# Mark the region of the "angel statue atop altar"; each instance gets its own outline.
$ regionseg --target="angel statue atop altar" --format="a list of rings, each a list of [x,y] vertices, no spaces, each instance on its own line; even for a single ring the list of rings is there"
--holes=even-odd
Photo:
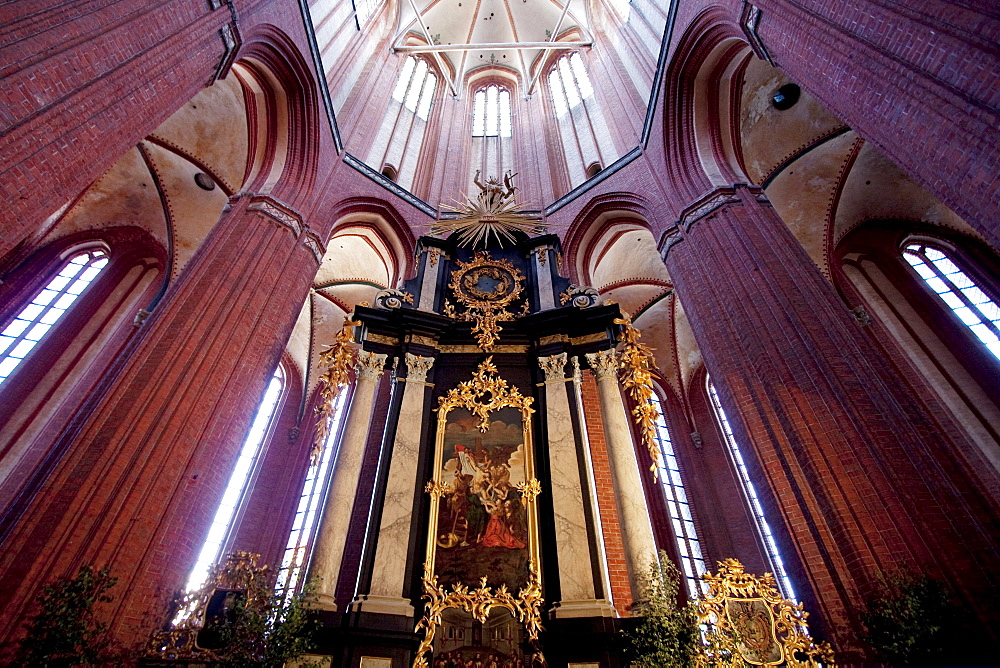
[[[502,184],[500,178],[493,176],[487,176],[485,184],[480,181],[481,170],[477,170],[474,177],[474,184],[482,190],[478,196],[479,201],[489,210],[497,210],[505,204],[514,199],[514,194],[517,189],[513,184],[513,180],[517,173],[511,174],[509,169],[504,176]]]

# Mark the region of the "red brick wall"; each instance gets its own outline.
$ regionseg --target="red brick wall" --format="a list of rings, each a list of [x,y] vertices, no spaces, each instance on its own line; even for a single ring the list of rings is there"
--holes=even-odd
[[[633,599],[622,538],[619,518],[606,442],[596,381],[589,370],[583,373],[582,400],[587,429],[594,472],[598,508],[601,521],[611,589],[611,599],[620,615],[627,616]]]

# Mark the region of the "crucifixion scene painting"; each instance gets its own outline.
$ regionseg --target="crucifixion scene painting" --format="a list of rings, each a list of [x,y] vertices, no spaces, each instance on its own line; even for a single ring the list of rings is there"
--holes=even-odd
[[[489,429],[483,434],[478,428],[478,419],[465,409],[455,408],[448,412],[443,442],[442,465],[436,476],[448,489],[440,501],[436,542],[435,572],[441,584],[475,584],[485,575],[492,587],[505,584],[513,591],[524,585],[528,576],[529,543],[526,505],[518,488],[526,480],[526,452],[521,410],[504,408],[492,414]]]

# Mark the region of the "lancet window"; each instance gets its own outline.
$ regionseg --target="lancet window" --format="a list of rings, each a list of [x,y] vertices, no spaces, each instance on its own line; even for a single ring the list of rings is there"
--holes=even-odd
[[[284,372],[280,364],[274,372],[256,412],[253,422],[241,448],[239,456],[194,567],[187,583],[187,591],[195,590],[203,585],[211,568],[218,560],[259,459],[268,435],[272,429],[277,409],[285,384]]]
[[[942,247],[920,241],[906,244],[902,252],[904,258],[929,288],[979,340],[993,355],[1000,359],[1000,306],[964,271],[958,266]]]
[[[358,29],[361,30],[369,21],[385,0],[354,0],[355,16]]]
[[[575,52],[558,59],[549,72],[548,79],[550,93],[570,180],[570,185],[574,187],[588,178],[588,166],[594,174],[617,158],[609,130],[597,102],[594,89],[579,52]],[[591,168],[596,164],[597,170]]]
[[[494,83],[477,90],[473,97],[472,164],[472,171],[480,170],[482,182],[488,176],[502,177],[505,171],[512,168],[512,129],[511,94],[509,90]],[[470,186],[469,192],[475,192],[474,188]]]
[[[725,439],[728,451],[749,505],[779,588],[784,596],[794,600],[795,593],[773,534],[738,444],[715,387],[711,380],[707,380],[707,389],[715,416]]]
[[[690,597],[698,596],[706,586],[699,578],[706,571],[704,559],[678,462],[659,398],[654,395],[651,399],[658,409],[659,417],[656,424],[656,439],[661,455],[661,465],[658,475],[666,501],[674,537],[680,558],[681,569]]]
[[[290,534],[278,573],[277,589],[290,593],[297,591],[301,586],[315,536],[324,491],[329,480],[344,417],[347,409],[349,392],[345,390],[337,397],[327,433],[327,439],[319,459],[310,465],[298,503]]]
[[[63,265],[59,272],[17,315],[0,333],[0,385],[4,382],[67,311],[82,293],[95,279],[108,262],[108,256],[104,250],[94,249],[76,253]]]
[[[367,163],[385,174],[387,165],[396,176],[396,182],[407,188],[411,188],[437,85],[437,77],[425,59],[408,56],[405,60],[392,94],[389,105],[368,157]]]

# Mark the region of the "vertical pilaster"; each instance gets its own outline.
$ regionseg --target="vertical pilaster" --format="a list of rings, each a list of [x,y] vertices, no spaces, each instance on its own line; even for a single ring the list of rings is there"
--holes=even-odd
[[[337,609],[335,599],[338,579],[355,500],[365,447],[372,416],[372,406],[377,382],[385,366],[387,355],[363,351],[358,356],[356,386],[336,459],[333,465],[333,474],[310,565],[309,578],[317,578],[319,582],[317,590],[317,607],[333,611]]]
[[[561,597],[554,611],[555,617],[576,617],[615,616],[614,609],[606,598],[598,599],[595,578],[595,547],[590,544],[587,527],[587,516],[584,500],[590,496],[589,487],[581,478],[581,472],[586,469],[580,460],[579,450],[573,431],[568,392],[571,379],[565,378],[566,352],[546,357],[540,357],[538,361],[545,374],[545,396],[547,440]]]
[[[404,597],[408,575],[406,567],[410,550],[418,462],[423,434],[419,426],[423,423],[425,410],[426,377],[435,359],[405,353],[407,376],[403,381],[404,389],[391,456],[369,595],[359,597],[355,605],[356,609],[366,612],[412,616],[414,611],[409,599]]]
[[[619,387],[617,357],[614,350],[607,350],[594,353],[587,353],[586,357],[596,377],[603,421],[625,552],[634,601],[638,599],[641,588],[641,578],[653,561],[657,559],[657,553],[640,475],[640,469],[636,456],[627,415]]]

